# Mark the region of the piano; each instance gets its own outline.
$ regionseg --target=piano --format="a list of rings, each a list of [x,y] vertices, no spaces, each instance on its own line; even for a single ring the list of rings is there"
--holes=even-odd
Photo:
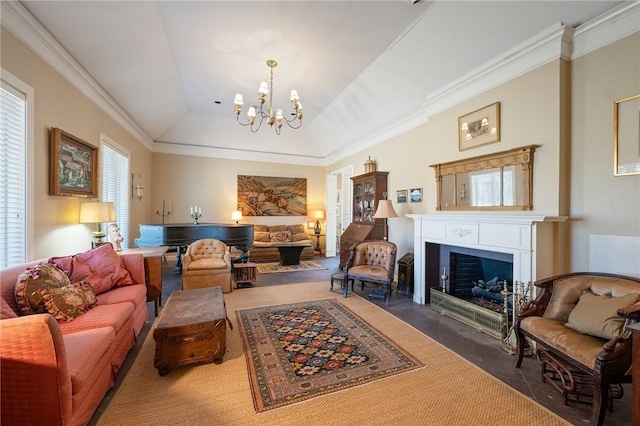
[[[181,254],[184,248],[196,240],[210,238],[219,240],[230,246],[234,246],[242,251],[241,261],[245,263],[248,259],[247,253],[253,242],[254,230],[253,224],[235,224],[201,223],[197,224],[189,223],[177,223],[173,224],[139,224],[140,237],[133,240],[135,245],[140,248],[166,246],[179,248],[174,272],[181,273]]]

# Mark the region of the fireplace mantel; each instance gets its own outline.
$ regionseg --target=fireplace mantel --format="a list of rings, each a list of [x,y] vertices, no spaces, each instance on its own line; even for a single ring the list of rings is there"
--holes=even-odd
[[[558,273],[564,272],[564,251],[559,242],[561,239],[558,230],[558,224],[566,221],[568,217],[558,217],[539,215],[529,215],[511,214],[507,215],[463,214],[407,214],[414,222],[414,302],[424,304],[426,299],[425,258],[425,243],[443,244],[511,254],[513,254],[513,280],[527,282]]]

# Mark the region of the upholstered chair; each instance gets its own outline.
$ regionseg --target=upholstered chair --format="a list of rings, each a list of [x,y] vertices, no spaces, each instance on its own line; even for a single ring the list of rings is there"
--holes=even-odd
[[[358,242],[350,250],[350,256],[343,269],[344,275],[343,283],[348,283],[349,280],[359,280],[363,286],[365,282],[380,286],[385,286],[384,299],[387,306],[390,304],[391,292],[391,285],[393,281],[397,248],[395,244],[387,241],[377,240]],[[347,298],[348,288],[346,284],[343,288],[343,297]],[[373,295],[370,293],[369,298]]]
[[[218,240],[212,239],[204,239],[196,241],[189,245],[183,257],[182,280],[182,289],[185,290],[209,287],[222,286],[223,292],[228,293],[232,291],[231,274],[231,256],[226,244]]]

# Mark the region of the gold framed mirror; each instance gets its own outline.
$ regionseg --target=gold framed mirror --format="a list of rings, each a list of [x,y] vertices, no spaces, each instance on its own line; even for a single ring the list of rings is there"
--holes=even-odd
[[[640,174],[640,94],[614,101],[614,176],[633,175]]]
[[[538,145],[530,145],[514,149],[456,161],[431,165],[435,171],[437,194],[436,210],[532,210],[533,172],[533,154]]]

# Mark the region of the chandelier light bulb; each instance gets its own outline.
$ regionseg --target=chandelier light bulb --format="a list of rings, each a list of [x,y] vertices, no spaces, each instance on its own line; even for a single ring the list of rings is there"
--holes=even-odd
[[[264,120],[270,126],[276,124],[275,129],[279,136],[281,127],[285,122],[291,129],[299,129],[302,125],[302,107],[299,101],[299,96],[297,90],[291,90],[290,95],[290,99],[293,107],[292,118],[288,119],[281,109],[274,108],[273,101],[273,92],[274,68],[277,67],[277,61],[270,59],[265,62],[270,69],[270,78],[269,82],[263,81],[260,83],[258,91],[258,103],[249,107],[247,114],[247,122],[241,122],[240,115],[244,101],[241,94],[237,93],[234,100],[234,109],[238,123],[243,126],[249,126],[252,132],[257,132]]]

